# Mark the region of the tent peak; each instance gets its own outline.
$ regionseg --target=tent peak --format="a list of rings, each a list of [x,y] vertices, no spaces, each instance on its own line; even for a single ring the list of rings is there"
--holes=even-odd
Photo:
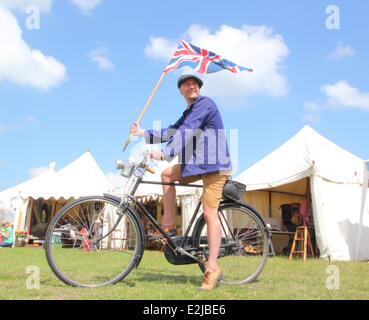
[[[303,126],[303,129],[312,129],[312,127],[306,124],[306,125]]]
[[[312,127],[308,125],[304,125],[300,131],[301,132],[311,132],[318,133],[317,131],[312,128]]]

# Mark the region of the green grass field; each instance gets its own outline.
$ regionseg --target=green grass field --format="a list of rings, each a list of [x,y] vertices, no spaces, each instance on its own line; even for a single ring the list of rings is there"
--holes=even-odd
[[[268,259],[265,269],[255,282],[245,285],[221,285],[211,292],[204,292],[197,290],[201,279],[201,272],[197,265],[187,265],[177,266],[169,264],[160,252],[145,251],[141,264],[129,274],[127,278],[115,285],[96,288],[81,288],[69,287],[56,278],[48,266],[43,248],[13,248],[9,249],[0,249],[1,262],[0,267],[0,300],[35,299],[46,299],[50,300],[59,299],[71,300],[78,299],[87,300],[91,299],[108,300],[175,300],[235,300],[296,299],[300,300],[307,299],[317,300],[321,299],[369,300],[369,294],[368,280],[369,274],[369,262],[329,262],[318,259],[311,259],[305,262],[298,260],[291,261],[283,257],[272,257]],[[38,283],[35,279],[39,270],[39,288],[37,288]],[[109,265],[101,260],[102,265],[109,269]]]

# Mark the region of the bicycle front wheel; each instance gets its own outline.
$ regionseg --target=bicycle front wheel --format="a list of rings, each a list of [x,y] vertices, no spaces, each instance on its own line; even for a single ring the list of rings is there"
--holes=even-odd
[[[269,252],[269,238],[264,224],[254,212],[246,206],[231,203],[229,204],[222,204],[219,208],[219,215],[222,231],[222,236],[218,259],[218,263],[223,272],[223,278],[222,282],[229,284],[246,284],[256,279],[262,271],[266,263]],[[204,253],[205,259],[208,259],[209,250],[206,225],[204,217],[193,234],[193,245]],[[205,264],[199,264],[200,268],[204,272]]]
[[[143,245],[141,226],[135,216],[134,212],[128,208],[123,212],[119,207],[119,203],[109,198],[101,196],[93,196],[75,200],[61,209],[52,220],[48,227],[45,239],[45,250],[48,263],[55,275],[66,284],[81,287],[95,287],[113,284],[123,279],[139,261],[142,255]]]

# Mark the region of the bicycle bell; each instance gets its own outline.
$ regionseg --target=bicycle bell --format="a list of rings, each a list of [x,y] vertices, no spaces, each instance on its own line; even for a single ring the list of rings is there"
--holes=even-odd
[[[135,164],[131,161],[127,160],[129,161],[119,160],[120,159],[116,160],[116,168],[119,170],[121,170],[121,175],[125,177],[130,178],[132,174]]]

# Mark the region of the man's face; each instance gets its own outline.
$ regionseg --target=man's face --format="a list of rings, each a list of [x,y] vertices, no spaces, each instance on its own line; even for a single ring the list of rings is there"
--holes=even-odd
[[[189,79],[182,83],[180,90],[181,93],[187,101],[192,101],[196,99],[200,94],[200,90],[199,86],[196,81],[192,79]]]

